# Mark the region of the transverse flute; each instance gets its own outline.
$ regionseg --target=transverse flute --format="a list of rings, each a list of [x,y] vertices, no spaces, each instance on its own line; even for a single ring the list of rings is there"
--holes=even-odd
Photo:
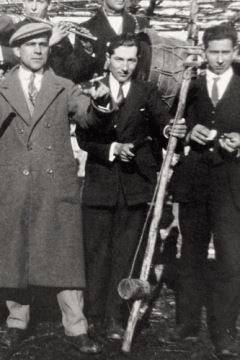
[[[78,30],[76,30],[80,28],[77,25],[70,22],[70,23],[72,26],[74,28],[67,31],[70,32],[82,37],[83,37],[90,40],[96,41],[97,39],[98,38],[92,35],[86,34],[85,33]],[[27,15],[24,14],[24,16],[30,20],[35,21],[41,22],[49,25],[53,27],[54,24],[50,21],[48,20],[35,17],[34,17]]]

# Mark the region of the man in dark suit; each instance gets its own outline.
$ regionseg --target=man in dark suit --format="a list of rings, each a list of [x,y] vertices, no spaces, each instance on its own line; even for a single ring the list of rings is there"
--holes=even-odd
[[[240,78],[233,73],[231,64],[237,53],[237,33],[232,27],[225,25],[210,27],[204,33],[203,40],[208,67],[205,75],[200,77],[189,93],[188,100],[189,104],[186,118],[189,129],[187,137],[188,147],[174,172],[172,186],[175,196],[175,200],[180,202],[180,208],[179,219],[183,242],[182,247],[182,256],[180,305],[182,316],[181,338],[198,334],[200,323],[200,314],[203,295],[205,288],[204,271],[206,267],[208,246],[212,233],[216,254],[216,264],[217,270],[213,295],[213,310],[209,324],[211,333],[216,349],[216,355],[222,358],[226,356],[238,356],[239,348],[234,341],[236,334],[236,324],[240,294],[240,244],[239,240],[240,232],[240,164],[239,159],[240,137],[240,124],[239,120],[240,104]]]
[[[67,68],[68,77],[76,83],[80,83],[91,79],[96,72],[99,76],[103,74],[106,60],[106,55],[107,43],[111,41],[114,37],[123,33],[129,32],[133,33],[143,29],[149,26],[148,20],[144,17],[129,14],[125,9],[125,0],[117,1],[119,0],[104,0],[103,5],[89,21],[79,24],[90,31],[90,33],[97,37],[99,39],[94,42],[89,42],[83,41],[78,37],[76,37],[74,51],[67,60],[66,66]]]
[[[107,336],[112,339],[121,339],[123,332],[123,303],[118,295],[117,288],[120,280],[128,276],[135,251],[140,238],[147,211],[147,203],[151,201],[156,183],[156,175],[160,165],[154,152],[154,138],[158,140],[161,148],[163,141],[163,130],[168,124],[170,117],[162,100],[154,85],[150,83],[132,79],[132,75],[137,65],[139,50],[139,45],[134,35],[123,34],[113,39],[108,48],[107,59],[110,75],[106,80],[109,86],[115,106],[111,114],[106,114],[99,118],[99,128],[86,130],[78,128],[77,135],[80,147],[89,153],[86,168],[86,174],[82,197],[83,207],[83,223],[84,243],[86,254],[88,292],[86,304],[88,309],[88,316],[92,318],[93,322],[106,318]],[[172,135],[182,138],[185,134],[186,126],[179,121]]]

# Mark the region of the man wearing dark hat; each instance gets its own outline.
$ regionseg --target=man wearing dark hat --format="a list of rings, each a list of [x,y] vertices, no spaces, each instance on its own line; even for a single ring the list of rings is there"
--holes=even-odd
[[[7,305],[9,312],[7,323],[8,330],[0,341],[4,350],[12,352],[25,336],[29,323],[29,306],[31,302],[30,286],[54,287],[62,314],[62,321],[67,338],[81,353],[94,354],[99,352],[101,348],[87,335],[87,322],[83,313],[83,298],[82,289],[85,285],[83,253],[81,234],[80,191],[77,176],[77,166],[74,159],[70,141],[69,128],[69,116],[83,127],[87,127],[94,119],[89,112],[85,115],[89,101],[82,91],[69,80],[56,76],[52,70],[46,67],[51,26],[40,23],[32,23],[20,27],[10,39],[10,44],[14,49],[15,54],[20,58],[20,64],[13,68],[0,86],[0,132],[1,136],[0,149],[0,225],[1,229],[0,242],[0,288],[7,288]],[[91,95],[104,94],[101,84],[97,90],[93,89]]]

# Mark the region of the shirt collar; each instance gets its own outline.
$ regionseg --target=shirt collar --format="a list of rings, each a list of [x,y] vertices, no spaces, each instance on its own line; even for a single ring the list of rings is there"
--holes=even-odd
[[[123,11],[119,12],[115,12],[115,11],[108,10],[103,7],[103,11],[106,16],[109,17],[107,16],[122,17],[123,15]]]
[[[212,81],[216,78],[219,78],[219,80],[229,81],[233,74],[233,70],[232,67],[229,67],[224,73],[219,75],[214,73],[208,69],[206,71],[206,75],[207,81]]]
[[[24,80],[29,80],[32,72],[30,70],[23,68],[20,64],[19,71],[19,77]],[[35,72],[36,76],[36,79],[41,79],[43,75],[43,69],[39,70],[41,71]]]
[[[114,77],[110,72],[109,81],[110,89],[113,90],[111,89],[116,89],[117,93],[119,90],[120,84]],[[124,97],[126,97],[130,87],[131,83],[131,79],[129,79],[129,80],[124,83],[123,83],[122,87],[124,95]]]

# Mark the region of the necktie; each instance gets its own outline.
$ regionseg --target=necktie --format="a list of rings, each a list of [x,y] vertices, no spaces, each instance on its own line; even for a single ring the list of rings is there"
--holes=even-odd
[[[29,98],[33,105],[34,106],[35,106],[37,95],[38,97],[38,91],[35,85],[34,80],[36,76],[36,74],[35,73],[31,73],[30,78],[30,80],[28,86],[28,92]]]
[[[116,102],[119,106],[121,104],[124,98],[124,92],[123,94],[122,84],[118,84],[120,85],[119,87],[119,91],[117,97]]]
[[[214,106],[214,108],[217,104],[219,100],[219,95],[217,82],[218,82],[220,78],[218,77],[217,77],[213,79],[213,83],[212,90],[211,99]]]

